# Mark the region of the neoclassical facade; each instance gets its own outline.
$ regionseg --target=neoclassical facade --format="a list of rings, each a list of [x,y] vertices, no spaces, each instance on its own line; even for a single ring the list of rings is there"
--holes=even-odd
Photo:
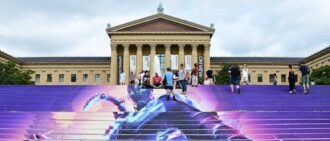
[[[305,58],[297,57],[224,57],[218,56],[214,57],[210,57],[210,51],[217,46],[211,46],[211,40],[215,30],[213,25],[205,26],[188,21],[165,14],[160,8],[157,14],[149,16],[126,23],[112,27],[108,24],[106,30],[110,40],[111,52],[108,57],[14,57],[4,52],[0,51],[0,62],[12,61],[17,64],[20,69],[25,70],[32,69],[35,73],[31,76],[33,81],[38,85],[100,85],[119,84],[119,74],[123,71],[126,75],[126,83],[128,83],[129,74],[132,72],[136,74],[142,71],[149,71],[152,77],[156,72],[162,74],[168,66],[174,71],[177,71],[180,64],[184,64],[187,70],[191,70],[194,64],[198,65],[199,75],[199,80],[202,84],[207,69],[211,69],[216,72],[222,68],[224,63],[242,65],[247,63],[249,70],[250,84],[261,85],[271,85],[276,73],[279,85],[287,85],[287,65],[292,64],[299,80],[300,76],[298,69],[299,63],[305,63],[313,69],[326,65],[330,65],[330,46]],[[221,55],[221,51],[217,54]]]
[[[156,71],[155,68],[161,67],[160,68],[158,73],[163,73],[167,67],[177,70],[180,64],[184,64],[188,70],[192,70],[193,64],[198,64],[201,69],[201,78],[205,74],[206,70],[210,68],[210,49],[211,45],[210,42],[215,28],[204,26],[177,18],[161,13],[157,14],[140,19],[127,23],[113,27],[108,27],[106,30],[111,40],[111,74],[115,74],[117,75],[112,75],[111,84],[118,84],[118,74],[120,74],[123,70],[128,77],[131,71],[136,74],[142,71],[149,71],[152,77]],[[160,63],[155,63],[155,59],[159,59]]]

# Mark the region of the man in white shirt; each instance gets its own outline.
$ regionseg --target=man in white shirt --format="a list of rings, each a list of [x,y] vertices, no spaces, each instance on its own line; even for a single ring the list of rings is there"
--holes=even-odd
[[[244,66],[242,70],[242,74],[243,84],[244,84],[248,85],[249,80],[248,75],[249,74],[248,69],[246,64],[244,64]]]
[[[126,76],[124,71],[122,71],[122,73],[120,75],[120,85],[125,85]]]

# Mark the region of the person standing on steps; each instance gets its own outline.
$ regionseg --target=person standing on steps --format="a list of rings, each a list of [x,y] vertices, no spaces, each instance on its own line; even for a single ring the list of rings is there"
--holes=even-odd
[[[131,71],[129,78],[130,76],[130,83],[128,84],[133,85],[135,84],[135,82],[136,76],[133,71],[132,73]]]
[[[178,75],[179,75],[178,78],[179,76],[179,80],[181,87],[182,91],[182,95],[186,95],[187,91],[187,79],[185,73],[186,75],[186,72],[183,64],[180,64],[180,67]]]
[[[198,74],[198,67],[196,63],[195,62],[194,67],[191,73],[192,79],[192,87],[195,87],[193,86],[197,87],[198,83],[198,76],[197,78]]]
[[[163,83],[164,83],[165,88],[167,97],[167,101],[170,101],[170,93],[172,93],[173,99],[175,101],[176,101],[175,94],[174,96],[173,81],[174,76],[172,72],[171,73],[171,68],[168,67],[166,70],[167,70],[164,75]]]
[[[120,85],[125,85],[126,77],[124,70],[123,72],[122,70],[122,73],[120,75]]]
[[[231,65],[229,69],[230,76],[230,80],[231,86],[230,84],[232,94],[234,91],[234,87],[235,85],[237,89],[237,93],[240,94],[240,76],[241,76],[240,72],[239,67],[235,65]]]
[[[288,80],[289,82],[289,93],[291,94],[295,94],[296,93],[295,86],[296,79],[295,74],[292,68],[292,67],[291,63],[289,66],[288,64],[289,70]]]
[[[144,73],[142,70],[139,74],[138,79],[139,82],[137,83],[140,85],[142,85],[143,81]]]
[[[242,84],[244,84],[248,85],[249,81],[248,74],[248,72],[249,74],[248,69],[246,64],[243,65],[242,73],[242,77],[243,81]]]
[[[209,85],[213,85],[214,84],[213,80],[214,76],[213,71],[209,68],[206,72],[207,78],[207,82],[208,80]]]
[[[277,83],[277,77],[276,73],[273,74],[274,78],[273,81],[273,85],[275,85],[276,87]]]
[[[304,91],[304,92],[302,93],[307,94],[310,92],[310,86],[309,84],[310,80],[309,82],[310,74],[310,70],[308,66],[304,64],[300,64],[300,66],[299,70],[301,73],[302,74],[301,81],[303,85]]]

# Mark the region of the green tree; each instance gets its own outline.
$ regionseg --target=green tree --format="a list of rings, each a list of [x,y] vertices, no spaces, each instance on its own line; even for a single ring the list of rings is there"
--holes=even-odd
[[[217,75],[215,75],[215,84],[224,85],[228,85],[230,82],[230,77],[228,73],[229,71],[230,65],[228,64],[223,63],[223,66],[221,70],[219,71],[217,71]]]
[[[313,69],[311,76],[311,80],[313,81],[318,85],[330,85],[330,66],[326,65],[327,66],[323,66],[317,69]]]
[[[35,83],[32,81],[31,80],[31,76],[34,72],[31,70],[23,71],[17,68],[16,64],[13,62],[7,61],[9,62],[3,63],[0,62],[0,85],[30,85]]]

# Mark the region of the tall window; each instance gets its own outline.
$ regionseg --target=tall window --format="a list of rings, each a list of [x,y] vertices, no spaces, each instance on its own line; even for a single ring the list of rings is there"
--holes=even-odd
[[[100,82],[101,78],[100,79],[100,74],[95,74],[95,80],[96,82]]]
[[[284,83],[286,82],[286,75],[285,74],[281,74],[281,82]]]
[[[251,82],[251,74],[248,74],[248,82]]]
[[[88,80],[88,74],[83,74],[83,82],[87,82]]]
[[[76,74],[71,74],[71,82],[76,82]]]
[[[59,74],[59,82],[62,82],[60,83],[64,82],[64,74]]]
[[[160,62],[160,68],[161,74],[164,74],[165,72],[165,54],[157,54],[158,57]]]
[[[52,74],[47,74],[47,82],[52,82]]]
[[[40,82],[40,74],[35,74],[35,82]]]
[[[257,76],[257,80],[258,82],[262,82],[263,80],[263,75],[262,74],[258,74]]]
[[[111,78],[111,75],[109,74],[107,74],[107,82],[110,82]]]

